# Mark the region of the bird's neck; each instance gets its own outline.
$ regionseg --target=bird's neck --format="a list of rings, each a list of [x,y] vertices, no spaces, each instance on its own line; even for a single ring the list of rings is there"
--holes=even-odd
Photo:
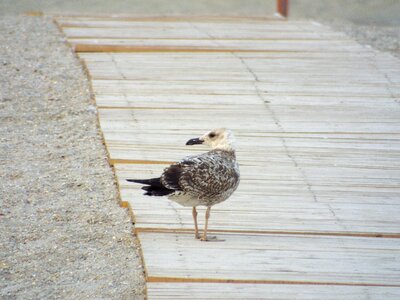
[[[212,151],[216,151],[225,153],[234,157],[235,157],[235,149],[232,147],[217,147],[212,150]]]
[[[228,141],[224,141],[224,142],[215,143],[211,145],[213,150],[219,150],[231,152],[235,152],[235,149],[234,144]]]

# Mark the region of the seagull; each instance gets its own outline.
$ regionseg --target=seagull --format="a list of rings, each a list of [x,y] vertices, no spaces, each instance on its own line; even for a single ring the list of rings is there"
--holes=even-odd
[[[154,196],[168,196],[169,199],[183,206],[192,207],[192,215],[194,220],[195,234],[195,238],[204,241],[208,241],[207,236],[208,222],[210,215],[211,207],[228,199],[238,187],[240,179],[239,167],[235,157],[234,137],[232,132],[224,128],[218,128],[210,131],[198,138],[193,138],[187,141],[186,145],[203,144],[209,146],[212,150],[203,154],[187,157],[178,162],[171,165],[165,169],[160,177],[148,179],[127,179],[127,181],[146,185],[141,188],[146,191],[143,195]],[[197,206],[206,206],[205,225],[202,237],[200,237],[197,221]]]

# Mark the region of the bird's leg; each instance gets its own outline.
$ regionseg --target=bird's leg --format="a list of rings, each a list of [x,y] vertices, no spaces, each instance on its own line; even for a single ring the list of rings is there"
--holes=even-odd
[[[192,215],[194,220],[195,230],[195,238],[197,239],[201,238],[200,237],[198,230],[197,215],[198,214],[195,205],[192,209]]]
[[[208,221],[209,220],[211,207],[209,206],[208,206],[206,211],[205,218],[205,225],[204,229],[203,236],[201,239],[201,241],[208,241],[207,237]]]

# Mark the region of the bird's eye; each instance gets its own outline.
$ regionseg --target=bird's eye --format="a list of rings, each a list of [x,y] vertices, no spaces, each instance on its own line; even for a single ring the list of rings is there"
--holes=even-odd
[[[213,138],[217,135],[215,133],[211,132],[210,134],[209,132],[209,137],[212,138]]]

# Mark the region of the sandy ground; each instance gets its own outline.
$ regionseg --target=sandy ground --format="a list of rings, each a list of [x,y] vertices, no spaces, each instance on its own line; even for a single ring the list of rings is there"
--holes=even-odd
[[[70,50],[63,42],[63,38],[51,20],[35,17],[5,17],[0,20],[0,79],[1,83],[0,106],[0,237],[0,299],[127,299],[140,298],[144,287],[143,272],[127,211],[117,205],[117,192],[112,171],[107,162],[106,154],[97,125],[96,110],[90,98],[88,81],[79,63]]]
[[[144,15],[191,14],[264,15],[273,12],[274,3],[262,0],[209,0],[205,1],[171,0],[66,1],[58,0],[0,0],[0,28],[0,237],[0,299],[143,299],[143,271],[138,253],[135,237],[131,234],[132,226],[126,211],[118,206],[117,192],[112,171],[107,163],[105,151],[97,124],[96,110],[90,96],[88,82],[80,64],[64,43],[64,39],[50,19],[41,17],[30,17],[17,15],[27,11],[43,11],[47,13],[127,13]],[[400,1],[394,0],[332,1],[292,0],[291,17],[297,19],[312,18],[345,32],[359,41],[400,57]]]
[[[400,57],[400,1],[396,0],[360,0],[356,1],[340,0],[321,0],[317,1],[313,0],[292,0],[290,8],[290,17],[294,19],[309,19],[316,20],[324,24],[329,25],[335,30],[344,32],[348,35],[362,44],[371,46],[382,51],[388,52],[395,56]]]

